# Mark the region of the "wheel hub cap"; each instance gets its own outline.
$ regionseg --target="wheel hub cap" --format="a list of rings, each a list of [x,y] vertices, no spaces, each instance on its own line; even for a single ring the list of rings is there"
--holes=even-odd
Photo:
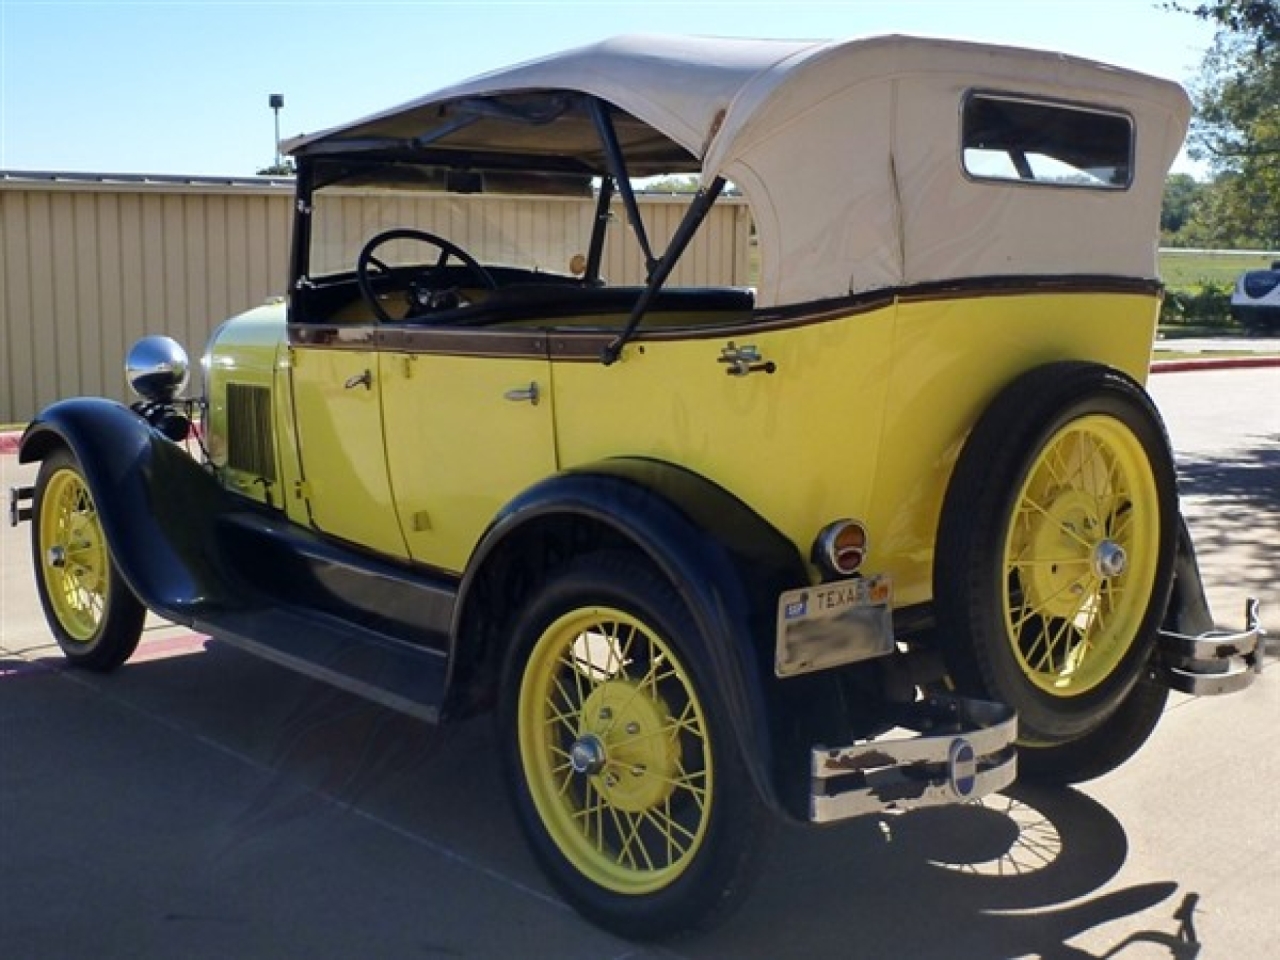
[[[600,773],[604,768],[607,759],[604,745],[596,735],[590,734],[577,739],[570,748],[570,762],[574,771],[579,774],[592,775]]]
[[[592,777],[595,788],[617,809],[638,813],[653,808],[670,795],[678,764],[677,750],[670,732],[670,715],[665,705],[655,691],[626,680],[610,680],[596,687],[584,704],[579,733],[570,749],[570,763],[575,773]]]
[[[1104,579],[1121,576],[1127,567],[1127,554],[1121,546],[1110,540],[1104,540],[1095,547],[1093,554],[1093,568],[1096,575],[1100,578]]]

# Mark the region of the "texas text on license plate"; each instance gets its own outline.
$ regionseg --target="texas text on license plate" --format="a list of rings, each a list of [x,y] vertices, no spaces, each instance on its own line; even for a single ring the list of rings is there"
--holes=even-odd
[[[780,677],[805,673],[889,654],[894,648],[892,621],[892,591],[890,577],[884,575],[866,579],[853,579],[787,591],[779,597],[775,670]]]

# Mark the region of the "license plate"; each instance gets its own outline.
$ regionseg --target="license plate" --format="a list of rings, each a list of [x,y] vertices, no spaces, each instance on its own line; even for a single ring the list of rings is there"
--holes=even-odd
[[[886,655],[894,649],[892,622],[892,591],[890,578],[884,575],[867,579],[853,579],[788,591],[779,596],[775,669],[779,677],[801,674]]]

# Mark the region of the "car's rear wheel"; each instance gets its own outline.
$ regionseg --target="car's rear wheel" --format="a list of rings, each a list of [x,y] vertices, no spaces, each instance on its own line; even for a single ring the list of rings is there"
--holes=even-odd
[[[91,493],[78,461],[70,451],[60,448],[43,461],[37,479],[33,507],[32,546],[38,592],[47,621],[63,653],[73,665],[99,671],[110,671],[124,662],[136,650],[146,613],[117,570]]]
[[[500,729],[511,792],[521,824],[540,863],[561,894],[589,919],[625,937],[648,939],[707,925],[724,916],[745,891],[759,836],[759,804],[739,758],[732,731],[703,664],[699,637],[686,608],[669,584],[626,554],[604,553],[584,558],[558,571],[519,615],[504,677]]]
[[[1169,595],[1176,542],[1177,502],[1172,457],[1157,413],[1141,386],[1117,371],[1086,363],[1061,363],[1030,371],[1001,393],[978,422],[963,449],[944,504],[935,570],[935,594],[940,628],[952,677],[964,692],[1007,702],[1019,712],[1020,743],[1036,756],[1023,772],[1056,780],[1081,779],[1095,773],[1082,744],[1106,730],[1132,754],[1151,731],[1150,697],[1132,701],[1140,675],[1149,667],[1154,641]],[[1141,737],[1120,736],[1143,727]]]

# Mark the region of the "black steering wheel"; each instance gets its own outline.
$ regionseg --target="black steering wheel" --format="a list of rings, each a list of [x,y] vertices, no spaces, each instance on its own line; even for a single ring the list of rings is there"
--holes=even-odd
[[[458,258],[482,287],[494,291],[499,287],[491,274],[471,255],[456,244],[444,238],[426,231],[410,228],[398,228],[385,231],[374,236],[362,248],[356,264],[356,278],[361,294],[380,321],[390,322],[395,319],[381,306],[370,277],[371,264],[384,274],[392,274],[391,268],[374,256],[375,251],[384,244],[397,240],[413,240],[429,244],[441,250],[436,265],[427,269],[424,274],[413,282],[409,294],[409,312],[406,318],[416,317],[415,308],[421,306],[413,288],[427,287],[426,278],[445,267],[450,257]]]

